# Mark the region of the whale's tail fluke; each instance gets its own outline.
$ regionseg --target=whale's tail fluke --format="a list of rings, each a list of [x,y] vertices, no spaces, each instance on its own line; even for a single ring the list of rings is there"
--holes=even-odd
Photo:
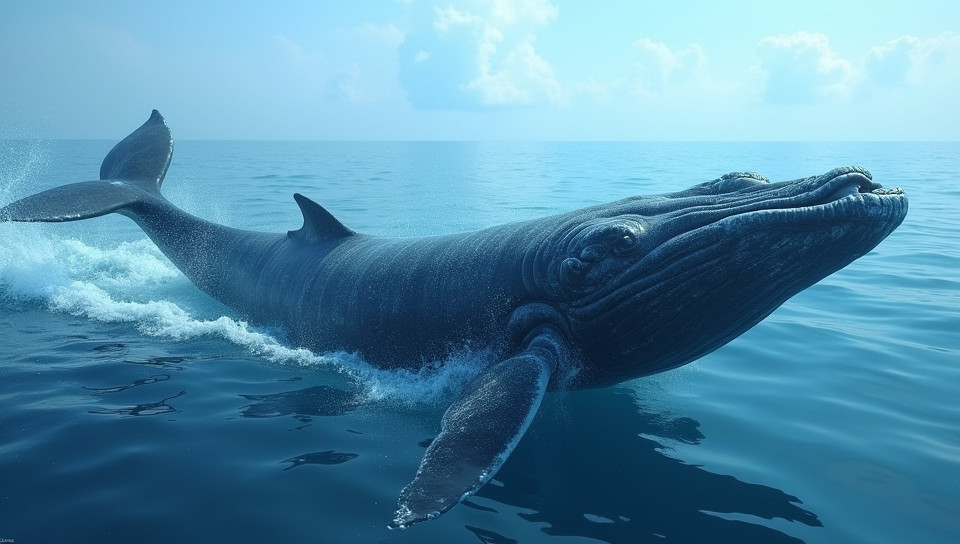
[[[153,110],[149,119],[140,127],[117,144],[107,155],[101,165],[100,180],[75,183],[55,188],[21,199],[0,209],[0,221],[57,222],[85,219],[123,210],[146,198],[157,195],[172,158],[173,142],[171,133],[163,118],[157,110]]]

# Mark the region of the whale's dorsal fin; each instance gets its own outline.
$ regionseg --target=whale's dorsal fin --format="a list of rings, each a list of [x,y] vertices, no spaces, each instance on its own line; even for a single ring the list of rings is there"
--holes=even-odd
[[[344,225],[320,205],[299,193],[295,193],[294,197],[302,212],[304,220],[303,227],[298,230],[288,232],[288,236],[296,238],[306,242],[317,243],[332,241],[357,234]]]

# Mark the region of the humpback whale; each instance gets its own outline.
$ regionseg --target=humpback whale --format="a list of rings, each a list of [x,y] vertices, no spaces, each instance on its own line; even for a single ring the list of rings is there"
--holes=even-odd
[[[473,232],[412,238],[382,238],[355,232],[307,196],[293,194],[304,218],[301,228],[281,233],[256,232],[221,226],[182,211],[159,192],[173,154],[173,139],[165,120],[155,109],[147,121],[113,148],[103,160],[98,179],[65,185],[20,199],[0,209],[0,221],[70,222],[117,212],[132,219],[196,286],[252,322],[285,327],[291,343],[317,351],[341,350],[358,353],[371,364],[385,368],[414,368],[443,358],[466,345],[488,345],[496,356],[448,407],[412,481],[401,491],[391,528],[403,528],[441,515],[484,485],[504,463],[532,421],[546,392],[557,389],[601,387],[678,367],[719,348],[762,320],[787,299],[869,252],[903,221],[909,205],[901,189],[885,189],[862,167],[845,167],[791,181],[773,182],[756,173],[736,172],[672,193],[634,197],[543,218],[501,225]]]

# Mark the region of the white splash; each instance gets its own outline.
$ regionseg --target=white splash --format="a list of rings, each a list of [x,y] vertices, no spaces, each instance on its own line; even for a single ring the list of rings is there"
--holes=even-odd
[[[108,245],[91,245],[82,240],[44,234],[44,225],[0,224],[0,296],[26,301],[39,301],[51,310],[106,323],[127,323],[145,335],[173,341],[188,341],[202,337],[220,338],[272,363],[315,368],[346,375],[360,386],[369,401],[398,402],[405,405],[433,404],[452,397],[489,362],[491,354],[483,350],[464,349],[446,360],[426,364],[419,371],[378,369],[354,354],[338,352],[320,354],[286,345],[267,329],[255,327],[242,320],[224,314],[227,310],[201,293],[167,260],[153,243],[145,239]]]

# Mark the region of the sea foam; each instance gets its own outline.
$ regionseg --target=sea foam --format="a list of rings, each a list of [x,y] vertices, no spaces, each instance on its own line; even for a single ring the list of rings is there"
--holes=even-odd
[[[357,385],[369,401],[385,401],[411,405],[430,404],[452,397],[490,361],[489,351],[464,348],[443,361],[424,362],[420,370],[385,370],[374,367],[355,354],[340,352],[318,353],[284,343],[282,331],[255,326],[230,314],[228,309],[205,296],[165,258],[156,246],[146,239],[129,242],[91,244],[83,240],[45,233],[42,225],[0,224],[0,292],[2,296],[30,303],[38,303],[50,310],[101,322],[129,324],[142,334],[178,343],[202,337],[217,337],[242,348],[253,356],[275,364],[314,368],[347,376]]]

